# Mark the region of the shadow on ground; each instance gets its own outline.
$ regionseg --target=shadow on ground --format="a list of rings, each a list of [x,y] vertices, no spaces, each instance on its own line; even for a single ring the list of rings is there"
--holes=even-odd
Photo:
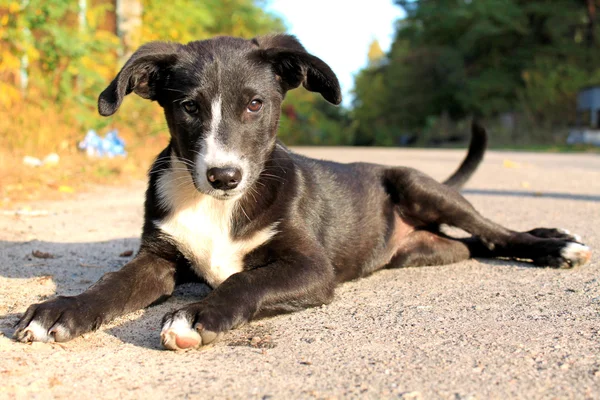
[[[0,279],[7,278],[0,289],[0,298],[20,298],[19,308],[44,301],[57,295],[76,295],[84,291],[106,273],[118,270],[134,257],[140,240],[132,237],[107,241],[86,243],[55,243],[35,240],[24,242],[14,242],[0,241]],[[163,314],[200,300],[210,292],[210,288],[202,283],[191,283],[178,286],[172,297],[162,303],[148,308],[136,318],[116,321],[101,328],[124,342],[147,348],[161,348],[158,339]],[[23,314],[8,312],[0,316],[0,330],[6,337],[11,337],[14,331],[14,325]],[[133,250],[133,255],[125,257],[119,254]],[[44,256],[49,258],[38,258]]]
[[[600,202],[600,196],[596,195],[550,192],[540,192],[518,191],[483,189],[466,189],[461,191],[462,194],[469,195],[496,196],[523,197],[546,198],[559,199],[566,200],[587,201]]]
[[[132,237],[107,241],[82,243],[57,243],[35,240],[23,242],[0,241],[0,279],[7,278],[5,285],[0,290],[0,295],[7,299],[17,297],[21,299],[14,308],[25,310],[27,306],[44,301],[57,295],[73,296],[84,291],[106,273],[118,270],[134,256],[140,240]],[[204,283],[187,283],[177,287],[173,295],[162,303],[149,307],[142,311],[122,317],[100,328],[123,342],[150,349],[162,349],[159,338],[162,319],[165,314],[197,301],[206,296],[212,290]],[[11,337],[14,331],[14,326],[21,316],[21,313],[8,312],[0,316],[0,330],[6,337]],[[244,329],[232,337],[233,342],[245,342]],[[481,260],[488,265],[501,266],[506,262],[496,259]],[[133,251],[133,255],[121,256],[129,251]],[[521,264],[525,267],[532,266],[528,264]]]

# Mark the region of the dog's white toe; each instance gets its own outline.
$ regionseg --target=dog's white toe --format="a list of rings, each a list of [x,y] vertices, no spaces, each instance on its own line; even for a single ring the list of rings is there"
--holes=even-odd
[[[23,330],[24,334],[24,341],[29,342],[35,342],[33,341],[42,342],[54,342],[54,337],[48,334],[48,330],[45,328],[38,322],[34,320],[29,323],[27,327]]]
[[[196,348],[202,345],[202,338],[197,330],[193,329],[185,318],[178,318],[166,322],[161,332],[161,341],[164,347],[171,350],[181,350],[193,348]]]
[[[591,252],[590,248],[582,244],[573,242],[569,242],[561,251],[561,257],[567,261],[567,265],[564,265],[563,268],[568,268],[577,267],[586,263],[591,259]]]

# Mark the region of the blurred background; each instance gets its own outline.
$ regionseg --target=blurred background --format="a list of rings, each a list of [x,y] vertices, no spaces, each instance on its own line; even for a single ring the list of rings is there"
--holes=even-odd
[[[474,116],[482,119],[491,132],[491,147],[545,150],[596,150],[600,104],[600,55],[599,0],[374,0],[367,2],[336,0],[201,0],[0,0],[0,198],[3,203],[48,195],[65,196],[90,183],[119,182],[143,177],[153,158],[168,142],[168,131],[159,106],[130,95],[114,118],[101,118],[96,111],[97,98],[130,54],[141,44],[150,40],[193,41],[220,35],[250,37],[271,32],[287,32],[297,35],[309,51],[328,62],[341,80],[345,97],[341,107],[330,106],[319,96],[301,89],[290,92],[283,106],[280,137],[287,145],[314,145],[460,147],[468,142],[468,124]],[[112,130],[128,153],[109,158],[81,150],[83,140],[92,129],[99,139]]]

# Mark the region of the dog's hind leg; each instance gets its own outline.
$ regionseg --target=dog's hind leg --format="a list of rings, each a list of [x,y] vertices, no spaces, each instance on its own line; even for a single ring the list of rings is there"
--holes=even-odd
[[[465,260],[471,257],[471,253],[468,245],[462,242],[451,238],[443,237],[436,233],[424,230],[418,230],[411,233],[403,239],[393,257],[386,268],[418,267],[450,264]]]
[[[457,191],[436,181],[420,172],[409,168],[394,168],[383,171],[383,184],[391,198],[398,206],[403,214],[417,221],[424,226],[445,224],[465,230],[478,238],[485,246],[479,247],[481,255],[477,254],[478,247],[470,244],[472,256],[519,258],[531,260],[535,265],[566,268],[570,268],[584,264],[592,257],[589,248],[578,242],[571,236],[560,236],[558,230],[541,228],[526,232],[512,231],[481,216],[467,200]]]

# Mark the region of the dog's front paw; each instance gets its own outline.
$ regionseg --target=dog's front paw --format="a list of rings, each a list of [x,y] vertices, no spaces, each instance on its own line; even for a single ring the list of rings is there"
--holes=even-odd
[[[196,348],[218,341],[223,335],[225,330],[220,327],[218,320],[220,317],[215,312],[211,312],[202,305],[192,305],[168,314],[163,319],[161,337],[161,341],[164,347],[171,350],[182,350]]]
[[[590,248],[579,242],[565,241],[560,244],[557,250],[551,252],[545,256],[535,259],[534,262],[536,265],[567,269],[578,267],[583,265],[590,261],[591,257],[591,252]]]
[[[75,297],[63,297],[61,296],[43,303],[31,305],[16,325],[16,329],[13,335],[14,339],[21,342],[63,342],[68,341],[88,331],[95,329],[98,324],[96,321],[87,321],[89,316],[80,303]]]

